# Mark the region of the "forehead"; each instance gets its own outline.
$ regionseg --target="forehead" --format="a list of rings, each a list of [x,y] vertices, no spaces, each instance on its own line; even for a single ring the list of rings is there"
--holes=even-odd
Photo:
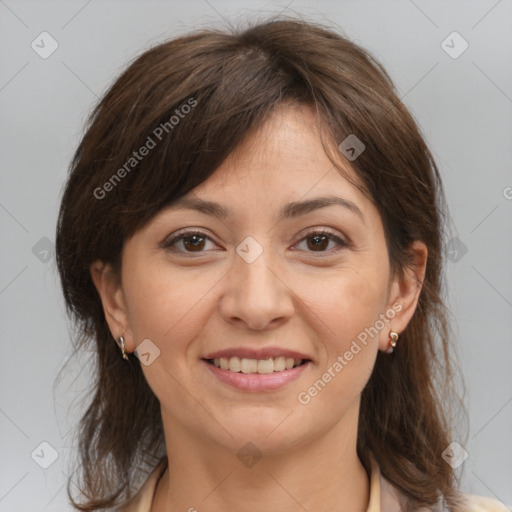
[[[333,165],[326,153],[325,142],[334,153],[345,174],[355,181],[360,182],[356,173],[330,140],[321,140],[320,131],[323,127],[324,139],[328,132],[321,118],[317,116],[310,106],[302,104],[300,105],[281,105],[273,110],[264,124],[247,135],[241,144],[233,151],[216,172],[218,181],[233,175],[236,170],[257,170],[259,174],[272,174],[277,178],[281,175],[293,176],[295,180],[299,178],[317,175],[322,177]]]
[[[185,196],[173,202],[172,207],[194,209],[222,218],[228,218],[234,213],[230,205],[238,202],[243,206],[251,203],[279,207],[280,218],[294,217],[323,206],[338,205],[350,210],[364,220],[363,210],[367,208],[370,201],[350,180],[361,186],[361,180],[345,158],[334,151],[337,167],[329,158],[320,136],[318,122],[311,108],[301,105],[276,109],[265,123],[257,130],[250,134],[208,179]]]

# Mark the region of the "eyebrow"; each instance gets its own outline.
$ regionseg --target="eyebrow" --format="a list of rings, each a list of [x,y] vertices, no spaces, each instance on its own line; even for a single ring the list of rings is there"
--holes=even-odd
[[[365,224],[365,218],[359,207],[351,201],[337,196],[324,196],[302,201],[290,202],[283,207],[280,213],[281,220],[302,216],[315,210],[333,205],[338,205],[349,210],[361,218]],[[204,200],[197,198],[188,198],[184,197],[177,200],[169,204],[169,208],[176,209],[180,208],[196,210],[203,213],[222,219],[228,218],[232,213],[226,207],[216,202]]]

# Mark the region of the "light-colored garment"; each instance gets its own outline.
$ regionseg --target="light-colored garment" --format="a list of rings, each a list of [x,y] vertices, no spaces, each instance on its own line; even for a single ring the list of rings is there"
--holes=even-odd
[[[400,512],[400,493],[391,483],[382,476],[379,466],[373,458],[371,462],[370,493],[369,504],[366,512]],[[119,512],[151,512],[151,508],[158,481],[163,474],[167,466],[167,459],[163,459],[160,463],[151,473],[139,491],[126,506],[122,508]],[[466,512],[511,512],[508,508],[500,502],[494,499],[475,495],[465,494],[467,501],[467,505]],[[422,510],[429,512],[427,508]]]

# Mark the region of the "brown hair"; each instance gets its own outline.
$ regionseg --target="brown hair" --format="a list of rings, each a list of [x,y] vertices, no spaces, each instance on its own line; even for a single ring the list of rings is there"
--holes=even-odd
[[[166,453],[159,404],[144,378],[139,362],[130,354],[131,365],[123,360],[107,326],[100,299],[89,273],[90,263],[99,259],[119,269],[124,241],[147,223],[160,210],[206,180],[249,133],[262,125],[276,106],[295,104],[311,105],[330,144],[324,144],[327,152],[353,133],[365,144],[365,150],[351,164],[382,217],[392,274],[401,275],[412,263],[408,249],[414,240],[422,240],[428,248],[427,267],[418,306],[392,358],[379,352],[374,370],[362,394],[357,451],[368,470],[370,451],[381,468],[381,473],[408,497],[408,511],[443,500],[450,511],[459,510],[455,471],[440,456],[452,439],[444,392],[454,389],[448,313],[442,298],[443,231],[447,215],[439,170],[414,120],[400,100],[387,72],[368,52],[324,25],[280,17],[241,29],[197,31],[153,47],[134,60],[109,89],[91,114],[85,133],[75,153],[61,203],[56,236],[57,263],[68,312],[79,325],[76,350],[94,342],[97,357],[94,396],[80,422],[79,449],[81,472],[80,489],[86,500],[80,504],[68,494],[77,510],[94,510],[123,505],[130,496],[142,474],[142,464],[152,468]],[[135,159],[133,152],[144,146],[149,149],[145,158]],[[339,152],[329,156],[339,169],[342,156]]]

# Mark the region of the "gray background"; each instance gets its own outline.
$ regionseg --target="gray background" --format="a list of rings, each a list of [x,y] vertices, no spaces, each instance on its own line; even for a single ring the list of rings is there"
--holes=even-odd
[[[38,2],[0,0],[1,67],[0,96],[2,150],[1,155],[0,223],[2,231],[0,285],[2,348],[0,379],[0,511],[69,511],[64,487],[73,450],[73,428],[83,407],[90,371],[86,354],[71,364],[70,371],[54,386],[56,374],[70,354],[69,330],[52,254],[61,187],[88,112],[113,79],[136,54],[163,39],[211,24],[215,26],[282,11],[338,25],[347,35],[374,53],[390,72],[405,102],[420,124],[441,169],[457,236],[468,252],[453,252],[447,270],[448,294],[468,392],[470,430],[465,448],[470,455],[462,466],[462,487],[464,491],[496,497],[512,507],[512,338],[512,167],[512,1],[502,0],[433,2],[421,0],[379,1],[279,1],[189,0],[185,2],[85,1]],[[44,60],[30,45],[45,30],[59,43],[56,51]],[[448,55],[440,43],[456,30],[470,45],[458,58]],[[461,49],[462,40],[448,40],[453,52]],[[59,456],[46,470],[39,466],[52,463],[52,448]]]

